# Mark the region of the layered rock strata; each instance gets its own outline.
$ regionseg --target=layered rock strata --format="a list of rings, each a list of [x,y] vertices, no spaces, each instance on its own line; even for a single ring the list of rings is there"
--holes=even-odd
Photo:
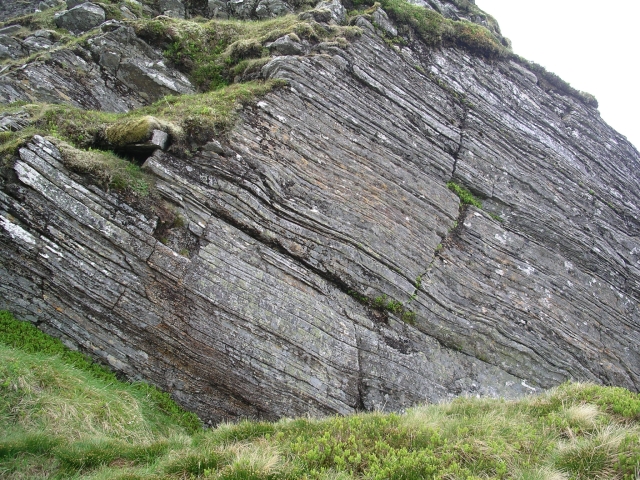
[[[157,217],[123,197],[102,191],[66,169],[58,148],[37,135],[5,172],[0,192],[1,306],[110,364],[130,378],[144,378],[170,391],[176,399],[211,423],[231,418],[346,413],[361,409],[400,409],[411,404],[465,394],[515,396],[575,379],[640,389],[639,251],[639,152],[601,120],[594,108],[556,91],[523,66],[509,61],[487,61],[456,49],[429,49],[416,40],[406,47],[390,46],[363,17],[363,35],[343,49],[328,45],[317,54],[276,56],[262,70],[263,77],[288,81],[244,111],[231,135],[185,159],[157,149],[144,166],[155,175],[158,192],[184,221],[160,233]],[[451,180],[467,187],[483,200],[484,209],[460,206],[458,197],[446,187]],[[135,105],[135,88],[122,95],[122,109]]]

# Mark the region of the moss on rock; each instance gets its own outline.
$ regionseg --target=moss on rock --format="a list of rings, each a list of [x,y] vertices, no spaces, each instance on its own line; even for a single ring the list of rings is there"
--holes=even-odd
[[[59,149],[66,167],[75,172],[89,176],[93,182],[106,189],[111,188],[118,190],[126,190],[140,197],[148,196],[152,182],[151,177],[142,172],[138,166],[108,151],[92,150],[82,150],[74,147],[68,143],[54,137],[44,137]]]
[[[127,119],[109,126],[105,130],[105,136],[108,142],[115,147],[121,147],[127,145],[146,142],[151,137],[153,130],[162,130],[175,137],[181,137],[181,129],[177,126],[169,122],[161,120],[148,114],[147,116],[137,117],[131,119]]]

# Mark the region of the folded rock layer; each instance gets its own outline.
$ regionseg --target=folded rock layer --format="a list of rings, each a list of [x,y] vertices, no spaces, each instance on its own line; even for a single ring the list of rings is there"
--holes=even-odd
[[[121,195],[106,193],[65,168],[61,151],[47,139],[36,135],[4,176],[0,191],[0,305],[109,364],[130,378],[148,380],[171,392],[180,403],[211,422],[248,417],[271,418],[307,414],[349,413],[361,409],[395,409],[463,394],[518,396],[574,378],[640,390],[639,184],[640,154],[622,137],[604,123],[594,108],[549,86],[528,69],[510,60],[486,60],[453,48],[430,49],[416,40],[408,46],[391,46],[363,19],[364,33],[345,48],[327,47],[320,54],[277,56],[263,67],[262,76],[288,82],[243,110],[237,125],[223,142],[187,158],[157,149],[144,165],[155,176],[158,192],[184,220],[160,238],[158,218]],[[153,58],[131,30],[117,30],[91,41],[94,61],[76,55],[74,62],[95,77],[101,88],[121,84],[122,98],[81,89],[71,103],[120,111],[149,101],[126,73],[126,64],[168,79],[156,94],[191,91],[187,80],[164,65],[125,60],[118,38]],[[27,67],[0,89],[17,97],[39,95],[28,76],[45,75],[53,85],[60,70]],[[466,187],[482,200],[483,208],[464,206],[446,184],[451,181]],[[118,57],[115,66],[97,50],[103,44]],[[52,59],[73,55],[61,50]]]

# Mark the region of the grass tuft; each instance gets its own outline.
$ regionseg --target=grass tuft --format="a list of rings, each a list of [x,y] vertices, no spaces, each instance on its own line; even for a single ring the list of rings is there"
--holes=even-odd
[[[404,0],[381,0],[380,4],[399,27],[406,26],[411,27],[417,34],[423,42],[432,47],[451,46],[461,48],[473,54],[491,59],[508,57],[510,53],[509,48],[505,46],[499,38],[486,28],[478,24],[467,21],[456,21],[446,18],[436,11],[412,4]]]
[[[124,159],[109,151],[102,151],[93,149],[85,150],[78,149],[65,142],[52,137],[45,138],[56,145],[61,152],[65,166],[76,173],[89,175],[94,182],[106,189],[111,188],[122,191],[127,190],[142,198],[149,195],[153,181],[152,177],[142,171],[139,166]]]
[[[462,186],[452,181],[447,183],[447,187],[459,197],[461,204],[466,205],[472,205],[482,210],[482,205],[481,201],[474,196],[469,190]]]

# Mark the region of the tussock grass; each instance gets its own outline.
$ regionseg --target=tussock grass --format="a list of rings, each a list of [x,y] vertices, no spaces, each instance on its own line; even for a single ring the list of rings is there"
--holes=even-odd
[[[88,151],[98,149],[108,150],[116,148],[132,138],[127,135],[120,135],[118,127],[129,125],[157,128],[158,126],[167,130],[178,152],[193,149],[209,141],[212,137],[225,135],[233,126],[242,107],[284,83],[278,81],[254,81],[227,86],[210,92],[190,95],[168,96],[151,105],[129,112],[120,114],[80,109],[72,106],[40,103],[36,104],[26,104],[19,102],[4,109],[5,112],[24,111],[29,113],[30,126],[17,132],[3,132],[0,137],[0,163],[6,165],[10,163],[20,147],[24,146],[35,134],[55,137],[80,150]],[[95,178],[96,183],[103,185],[108,179],[102,174]],[[144,121],[150,116],[156,117],[153,122]],[[113,143],[109,139],[111,128]]]
[[[71,170],[81,174],[88,174],[94,182],[106,189],[113,188],[117,190],[127,190],[141,197],[149,196],[151,186],[153,182],[153,178],[141,170],[139,166],[124,159],[109,151],[103,151],[91,149],[87,150],[80,150],[61,140],[51,137],[45,138],[56,145],[62,154],[64,164]]]
[[[151,43],[163,48],[165,57],[180,70],[189,75],[194,84],[202,91],[210,91],[257,75],[260,68],[271,55],[266,45],[287,34],[296,41],[307,40],[311,42],[326,41],[355,36],[361,33],[358,27],[324,26],[303,20],[294,14],[258,21],[220,20],[216,19],[201,23],[161,16],[151,20],[140,20],[134,24],[137,34]]]
[[[376,5],[380,5],[396,23],[401,30],[411,28],[426,45],[433,47],[446,47],[451,46],[461,48],[473,54],[491,59],[504,58],[510,56],[510,48],[507,41],[497,34],[478,24],[467,21],[456,21],[446,18],[436,11],[412,4],[404,0],[381,0]],[[487,19],[497,32],[497,23],[472,4],[468,3],[468,7],[474,10],[479,15]],[[366,1],[353,2],[359,6],[365,6],[374,3]]]
[[[577,479],[635,480],[640,464],[640,395],[621,389],[569,382],[537,396],[514,400],[459,398],[447,403],[414,407],[403,414],[363,413],[342,417],[283,419],[277,422],[246,421],[222,424],[210,430],[187,430],[177,413],[170,414],[165,403],[131,385],[121,383],[80,355],[3,312],[0,318],[0,368],[0,478],[183,479],[310,479],[318,480],[379,479],[470,479],[562,480]]]

